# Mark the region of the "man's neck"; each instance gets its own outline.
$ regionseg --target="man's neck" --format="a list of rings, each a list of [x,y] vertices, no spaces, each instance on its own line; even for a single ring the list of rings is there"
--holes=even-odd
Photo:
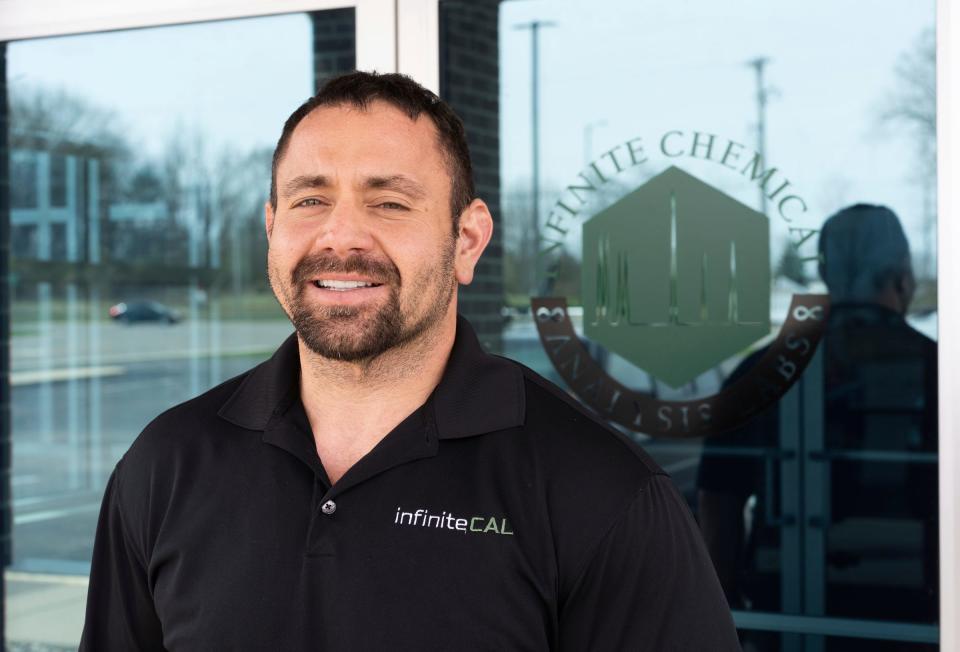
[[[349,468],[373,448],[390,431],[425,402],[439,382],[450,354],[456,331],[456,309],[452,305],[449,312],[441,323],[414,341],[388,351],[374,359],[358,363],[333,360],[319,356],[299,342],[301,367],[300,396],[313,433],[316,449],[331,482],[336,483]]]

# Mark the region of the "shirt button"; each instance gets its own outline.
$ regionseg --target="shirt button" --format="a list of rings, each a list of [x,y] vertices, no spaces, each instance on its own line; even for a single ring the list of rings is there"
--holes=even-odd
[[[337,507],[336,504],[333,500],[327,500],[321,507],[322,512],[327,515],[331,515],[335,512]]]

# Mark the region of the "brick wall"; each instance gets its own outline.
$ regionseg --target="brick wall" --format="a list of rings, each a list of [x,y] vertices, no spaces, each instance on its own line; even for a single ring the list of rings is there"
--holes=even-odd
[[[331,77],[354,70],[356,65],[355,49],[356,37],[355,10],[351,8],[311,12],[310,17],[313,29],[314,81],[314,91],[318,90]]]
[[[464,121],[471,153],[478,196],[488,203],[494,218],[494,236],[479,263],[474,282],[460,291],[460,312],[470,320],[484,345],[493,353],[501,350],[502,319],[500,311],[504,304],[502,239],[500,199],[499,86],[498,18],[499,0],[447,0],[440,3],[440,29],[441,95]]]

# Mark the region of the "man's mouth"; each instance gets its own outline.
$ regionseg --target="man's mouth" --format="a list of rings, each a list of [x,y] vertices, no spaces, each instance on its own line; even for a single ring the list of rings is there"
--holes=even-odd
[[[378,287],[382,284],[368,281],[341,280],[325,279],[316,279],[312,282],[317,288],[342,292],[366,288]]]

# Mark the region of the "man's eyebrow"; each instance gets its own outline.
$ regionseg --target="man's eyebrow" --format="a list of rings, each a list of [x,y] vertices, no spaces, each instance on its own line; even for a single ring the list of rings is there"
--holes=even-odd
[[[382,177],[369,177],[364,184],[368,189],[383,189],[396,191],[406,195],[414,199],[423,199],[426,195],[426,190],[420,183],[408,177],[399,174]]]
[[[283,196],[286,197],[300,192],[306,190],[326,188],[331,185],[329,179],[323,175],[300,175],[283,184]]]

